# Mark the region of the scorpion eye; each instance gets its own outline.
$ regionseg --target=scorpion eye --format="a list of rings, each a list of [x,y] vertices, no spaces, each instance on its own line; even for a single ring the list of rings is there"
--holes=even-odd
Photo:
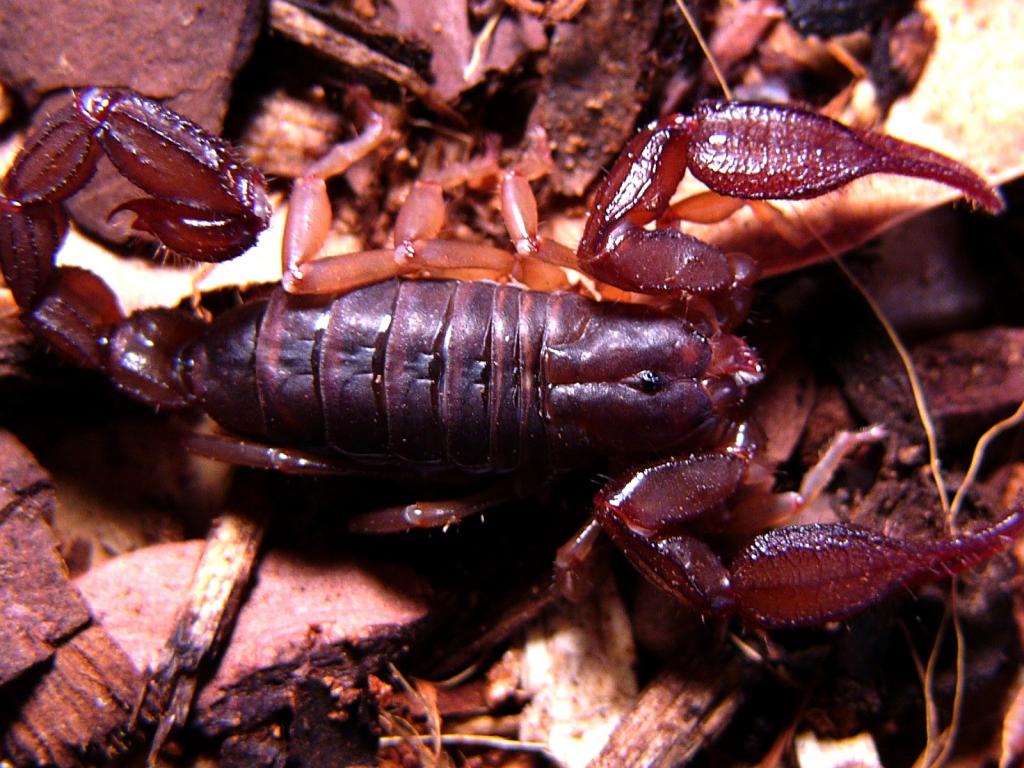
[[[640,390],[645,393],[652,394],[657,392],[664,388],[666,382],[662,376],[655,371],[647,369],[639,372],[637,375]]]

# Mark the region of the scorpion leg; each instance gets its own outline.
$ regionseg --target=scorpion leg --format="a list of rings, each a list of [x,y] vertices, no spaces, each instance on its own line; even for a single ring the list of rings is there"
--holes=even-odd
[[[479,492],[459,498],[440,501],[421,501],[372,511],[352,516],[348,521],[348,527],[351,532],[365,534],[397,533],[417,529],[445,527],[456,524],[470,517],[478,516],[494,507],[523,495],[518,478],[509,478],[489,485]]]
[[[335,163],[320,162],[295,184],[290,203],[283,254],[283,286],[289,293],[321,295],[344,292],[366,285],[406,275],[458,276],[472,270],[488,276],[523,278],[534,289],[547,290],[567,287],[563,270],[551,267],[576,267],[573,251],[537,235],[537,206],[527,180],[544,174],[551,166],[544,133],[531,135],[527,150],[515,169],[502,176],[502,209],[507,228],[516,248],[516,254],[486,245],[438,238],[445,225],[443,188],[498,175],[496,149],[491,146],[486,155],[447,172],[415,183],[397,216],[393,250],[382,249],[317,258],[325,242],[330,227],[330,207],[323,178],[343,171],[353,161],[378,145],[362,136],[350,142],[359,152],[347,150],[348,144],[336,148],[337,156],[349,162]],[[533,257],[528,265],[521,264],[521,256]],[[378,134],[377,127],[364,130]]]
[[[436,239],[444,224],[444,206],[440,185],[430,182],[416,182],[399,214],[395,234],[395,247],[312,259],[322,246],[326,233],[304,243],[308,256],[285,270],[282,285],[289,293],[323,295],[340,293],[395,277],[419,273],[443,274],[456,270],[483,270],[491,274],[508,274],[516,262],[512,253],[489,246],[459,241]],[[322,199],[329,220],[329,205],[324,191]],[[292,209],[289,210],[289,227],[292,222]]]
[[[383,249],[318,258],[330,230],[331,210],[324,180],[343,172],[355,162],[380,146],[390,129],[385,118],[371,109],[368,102],[361,100],[366,123],[361,133],[351,141],[336,146],[327,156],[316,163],[295,184],[290,200],[282,253],[283,267],[282,285],[289,293],[322,295],[345,292],[361,286],[430,269],[441,270],[476,268],[507,271],[512,262],[508,254],[498,249],[435,239],[443,228],[445,219],[441,183],[421,182],[414,185],[397,218],[394,250]]]
[[[191,453],[228,464],[291,474],[322,476],[335,476],[368,473],[349,462],[335,459],[319,454],[286,447],[272,445],[226,435],[199,433],[190,433],[183,438],[185,446]]]
[[[672,115],[642,130],[626,147],[599,189],[578,252],[580,267],[599,279],[625,289],[644,293],[730,295],[734,287],[746,287],[751,266],[679,231],[668,229],[645,230],[644,225],[672,215],[671,199],[687,168],[716,194],[747,199],[804,199],[822,195],[866,174],[885,173],[930,179],[959,189],[974,203],[994,214],[1005,206],[999,194],[969,169],[931,150],[876,133],[854,130],[819,114],[787,106],[737,102],[702,102],[692,116]]]
[[[416,182],[400,211],[396,223],[393,248],[319,257],[330,230],[331,208],[326,188],[326,179],[342,173],[382,144],[390,130],[388,121],[373,109],[366,95],[359,95],[357,103],[363,115],[364,128],[354,139],[336,146],[296,181],[290,199],[282,253],[282,285],[288,293],[320,295],[340,293],[395,277],[427,271],[442,272],[464,269],[478,269],[500,274],[509,272],[513,263],[509,254],[496,248],[436,239],[444,226],[443,180]],[[489,155],[485,162],[487,174],[496,161]],[[478,172],[463,168],[463,173]]]
[[[354,101],[363,126],[359,134],[351,140],[337,144],[323,157],[308,168],[301,178],[296,180],[290,197],[282,250],[283,283],[290,292],[320,293],[329,291],[301,289],[305,284],[316,282],[320,265],[316,258],[320,253],[330,229],[332,214],[325,180],[343,173],[360,160],[366,157],[383,144],[391,130],[389,121],[372,107],[368,95],[361,89],[353,89],[349,97]]]
[[[554,584],[559,594],[573,602],[582,602],[592,593],[598,581],[595,564],[601,541],[601,525],[593,516],[574,535],[568,542],[560,547],[556,554],[554,566]]]
[[[967,569],[1007,548],[1024,527],[1024,509],[1017,509],[1001,521],[972,534],[946,540],[922,542],[899,539],[846,523],[798,525],[776,529],[757,536],[727,567],[709,545],[686,530],[698,517],[727,505],[746,480],[747,458],[724,452],[712,452],[650,464],[606,486],[596,498],[596,517],[612,540],[648,579],[687,605],[707,614],[737,615],[750,625],[774,628],[805,626],[848,617],[900,589]]]

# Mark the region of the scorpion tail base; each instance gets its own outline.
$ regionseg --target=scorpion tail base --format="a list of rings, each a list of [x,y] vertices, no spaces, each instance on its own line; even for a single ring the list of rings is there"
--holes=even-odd
[[[82,269],[65,267],[58,269],[39,296],[31,312],[24,313],[24,321],[31,329],[70,361],[84,368],[106,371],[105,345],[108,331],[123,318],[115,296],[106,283],[92,273]]]
[[[180,351],[206,328],[206,323],[190,315],[165,309],[152,309],[134,313],[111,330],[107,344],[107,372],[114,384],[135,399],[157,408],[180,409],[194,405],[194,400],[182,378],[183,374]]]
[[[4,204],[4,199],[0,197],[0,263],[5,281],[19,307],[31,307],[49,282],[55,270],[54,256],[68,229],[68,220],[59,206],[41,205],[19,207]]]

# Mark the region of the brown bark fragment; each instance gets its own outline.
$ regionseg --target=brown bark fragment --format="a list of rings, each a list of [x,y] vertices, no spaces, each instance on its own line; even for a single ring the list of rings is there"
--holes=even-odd
[[[530,124],[543,126],[554,146],[555,168],[549,179],[558,193],[580,196],[633,133],[641,105],[637,92],[646,70],[645,61],[660,14],[660,5],[639,0],[592,0],[574,21],[557,25],[540,93],[530,118]]]
[[[50,479],[18,441],[8,433],[0,431],[0,613],[0,685],[9,682],[30,667],[48,658],[58,643],[89,620],[88,608],[76,590],[69,584],[65,567],[58,553],[58,543],[46,522],[53,514],[54,496]]]
[[[653,768],[682,765],[712,740],[728,725],[744,698],[741,682],[743,675],[743,663],[736,654],[714,653],[710,657],[705,653],[694,653],[682,664],[664,669],[641,694],[631,712],[621,721],[600,755],[591,763],[589,768],[620,768],[624,766],[642,766]]]
[[[218,688],[228,687],[240,676],[302,653],[314,645],[364,637],[380,629],[410,625],[425,614],[427,604],[423,585],[408,571],[395,566],[365,566],[350,562],[321,562],[282,552],[270,552],[259,566],[256,583],[241,610],[228,647],[214,678],[200,695],[200,701],[208,704]],[[141,670],[153,665],[173,627],[180,604],[183,585],[188,585],[205,544],[202,540],[162,544],[135,551],[87,572],[76,583],[92,606],[97,620],[110,632]]]
[[[56,652],[52,667],[38,678],[25,681],[30,690],[15,712],[4,713],[13,720],[3,727],[3,751],[15,764],[72,766],[81,764],[84,755],[92,762],[111,757],[123,748],[126,736],[124,730],[135,702],[141,681],[131,662],[101,627],[93,626],[79,633]]]
[[[987,420],[1012,409],[1024,400],[1024,328],[996,328],[954,333],[913,349],[914,362],[920,367],[933,415],[950,427],[954,422]]]
[[[428,614],[425,586],[410,572],[400,567],[314,560],[272,551],[260,565],[254,586],[240,612],[227,647],[211,680],[199,690],[194,707],[195,722],[210,736],[232,738],[225,742],[223,755],[241,765],[261,754],[305,755],[312,765],[325,744],[352,757],[352,765],[372,744],[367,723],[373,721],[374,701],[368,691],[368,674],[383,674],[386,661],[395,659],[408,642],[418,621]],[[92,604],[98,620],[124,648],[139,669],[152,668],[175,625],[183,585],[189,583],[205,543],[192,541],[150,547],[121,557],[84,575],[77,582]]]
[[[998,418],[1006,415],[1024,399],[1024,333],[1021,329],[998,327],[950,334],[917,346],[910,351],[924,388],[930,413],[945,440],[953,441],[978,435]],[[917,431],[916,417],[905,372],[888,342],[881,337],[874,337],[875,341],[849,351],[838,364],[842,371],[845,392],[857,409],[869,421],[893,424],[905,419]]]
[[[357,39],[329,26],[312,14],[285,0],[272,0],[270,7],[270,23],[275,31],[327,57],[352,68],[389,81],[407,90],[418,98],[430,109],[450,119],[458,120],[456,113],[449,107],[443,96],[412,68],[377,51]]]
[[[154,0],[143,5],[93,1],[59,0],[42,4],[28,0],[6,0],[2,3],[4,23],[0,28],[0,78],[30,102],[36,102],[45,93],[66,88],[93,86],[128,87],[160,100],[178,96],[188,89],[192,103],[203,103],[198,93],[207,93],[209,116],[223,115],[225,95],[258,30],[260,3],[250,0],[234,0],[205,5],[191,0]]]

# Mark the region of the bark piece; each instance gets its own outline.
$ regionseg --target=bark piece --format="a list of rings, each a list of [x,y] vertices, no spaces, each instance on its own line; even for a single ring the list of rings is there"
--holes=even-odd
[[[954,333],[914,348],[913,357],[921,372],[933,415],[944,427],[947,432],[984,428],[998,417],[1007,414],[1024,400],[1024,328],[995,328]]]
[[[418,98],[429,108],[440,114],[453,119],[458,119],[439,92],[434,88],[414,69],[379,52],[357,39],[329,26],[314,15],[285,0],[272,0],[270,7],[270,23],[275,31],[329,58],[352,68],[389,81],[409,91]]]
[[[89,621],[88,607],[68,581],[65,567],[58,553],[58,543],[46,521],[53,513],[54,497],[51,481],[27,451],[10,433],[0,432],[0,577],[0,685],[7,683],[32,666],[49,658],[62,640]]]
[[[725,729],[743,700],[743,663],[736,654],[711,651],[693,654],[678,666],[666,668],[645,689],[631,712],[620,722],[601,754],[590,764],[590,768],[608,768],[626,766],[642,766],[654,768],[682,765]]]
[[[946,335],[912,348],[911,355],[925,390],[930,413],[945,441],[950,442],[977,436],[997,419],[1006,415],[1024,400],[1024,374],[1020,362],[1024,355],[1024,330],[996,327]],[[835,361],[844,379],[844,391],[867,421],[893,424],[905,420],[915,432],[920,431],[905,371],[885,337],[869,335],[874,341],[856,344]]]
[[[315,13],[304,10],[303,4],[276,0],[271,4],[271,22],[279,31],[345,66],[362,71],[374,78],[383,78],[415,94],[429,107],[447,113],[446,103],[452,103],[467,90],[481,83],[489,71],[507,72],[519,63],[530,50],[546,43],[540,22],[530,17],[503,12],[503,8],[494,9],[479,31],[471,29],[468,4],[462,0],[438,0],[429,4],[413,0],[392,0],[363,15],[336,8]]]
[[[42,4],[28,0],[6,0],[2,3],[4,23],[0,29],[0,78],[31,103],[47,92],[73,87],[99,86],[126,87],[163,99],[189,92],[210,92],[220,103],[216,110],[223,114],[223,101],[232,78],[246,57],[257,30],[260,3],[250,0],[234,0],[204,6],[189,0],[158,0],[141,5],[108,2],[61,0]]]
[[[3,729],[3,752],[18,765],[46,765],[69,766],[80,765],[84,756],[90,762],[105,762],[123,749],[127,736],[125,730],[137,697],[141,680],[127,657],[101,627],[91,626],[75,636],[57,651],[52,667],[38,678],[25,681],[31,690],[14,711],[4,712],[3,720],[12,719]]]
[[[645,73],[644,54],[650,49],[660,13],[659,5],[636,0],[591,0],[584,11],[572,21],[557,25],[540,94],[530,118],[530,124],[543,126],[554,147],[555,169],[549,178],[556,192],[577,196],[583,193],[633,133],[641,105],[637,92]]]
[[[209,736],[224,739],[222,758],[242,765],[260,755],[315,762],[320,753],[349,754],[349,764],[358,764],[364,754],[373,754],[373,739],[366,723],[374,721],[375,698],[369,693],[369,674],[384,674],[386,662],[396,658],[411,639],[418,622],[428,614],[429,602],[424,585],[408,570],[395,566],[311,559],[272,551],[257,568],[256,582],[241,611],[213,679],[200,689],[193,708],[194,722]],[[182,587],[189,583],[205,542],[191,541],[147,548],[124,556],[84,575],[77,582],[92,604],[97,618],[142,670],[155,665],[177,615]]]

